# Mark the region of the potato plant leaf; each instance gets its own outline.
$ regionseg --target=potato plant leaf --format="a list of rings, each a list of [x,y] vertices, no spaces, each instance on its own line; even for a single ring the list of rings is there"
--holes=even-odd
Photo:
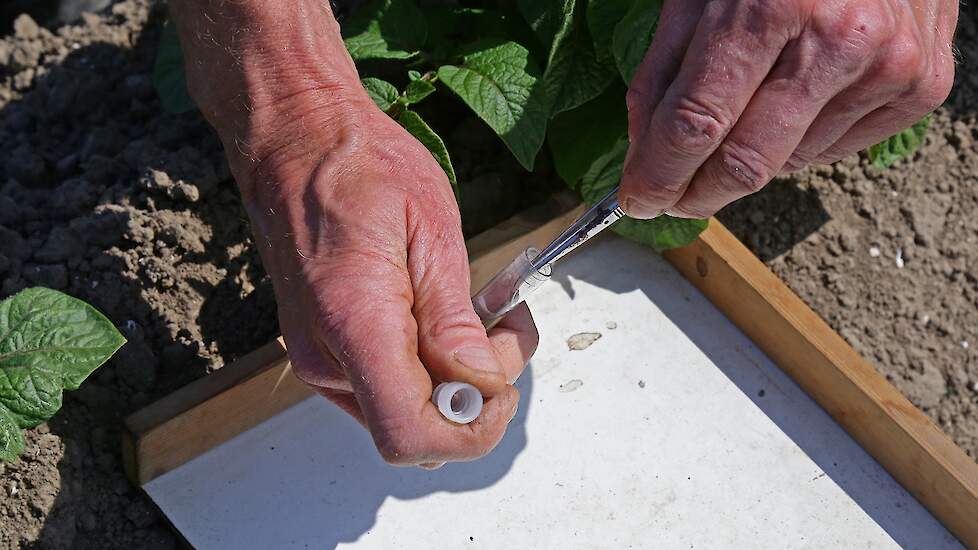
[[[635,72],[642,61],[651,43],[660,14],[662,0],[635,0],[629,10],[616,26],[613,34],[612,45],[612,51],[619,71],[626,84],[630,84]]]
[[[615,28],[628,12],[636,0],[588,0],[586,12],[587,23],[597,56],[603,63],[615,64],[612,52],[612,45]]]
[[[651,220],[638,220],[630,218],[624,218],[615,224],[613,231],[631,240],[651,246],[658,251],[682,247],[691,243],[708,226],[708,220],[696,220],[675,218],[664,215]],[[590,204],[600,199],[620,182],[625,157],[628,147],[628,141],[622,138],[611,151],[599,157],[582,177],[578,189],[584,200]]]
[[[540,82],[539,71],[526,48],[513,42],[504,42],[499,44],[484,46],[464,57],[461,66],[445,65],[438,69],[438,79],[455,93],[484,121],[496,132],[521,164],[528,170],[532,170],[535,158],[545,139],[549,111],[548,98]]]
[[[418,103],[436,90],[435,86],[427,80],[421,79],[414,79],[409,82],[405,89],[403,99],[409,105]]]
[[[557,173],[568,185],[575,186],[596,159],[612,150],[627,131],[627,113],[625,105],[625,88],[621,83],[617,83],[599,97],[579,107],[556,116],[548,126],[548,143]]]
[[[520,11],[526,21],[536,34],[539,40],[548,51],[552,44],[557,36],[566,25],[574,11],[576,0],[519,0],[517,4]]]
[[[342,32],[347,49],[354,60],[375,59],[408,59],[414,57],[425,44],[427,36],[427,25],[424,15],[411,0],[371,0],[358,8],[344,21]]]
[[[398,122],[413,136],[426,147],[445,172],[457,196],[458,192],[458,184],[448,151],[441,137],[415,112],[405,109],[398,117]]]
[[[466,8],[444,5],[426,5],[423,11],[428,23],[428,40],[424,51],[433,61],[446,62],[453,56],[463,51],[466,46],[479,40],[507,40],[526,45],[535,45],[537,39],[532,30],[525,22],[515,7],[501,3],[492,9]]]
[[[15,460],[25,449],[25,441],[21,430],[7,408],[0,406],[0,460],[11,462]]]
[[[544,85],[552,101],[551,116],[575,108],[595,98],[615,80],[616,74],[614,67],[607,63],[602,63],[597,54],[586,23],[584,0],[580,0],[575,7],[575,1],[567,2],[572,8],[571,12],[566,14],[555,36],[544,76]]]
[[[370,97],[379,108],[385,112],[389,110],[393,104],[397,102],[400,94],[394,85],[378,78],[370,77],[362,78],[361,82]]]
[[[161,34],[156,55],[152,78],[154,87],[165,111],[174,114],[184,113],[194,110],[196,106],[187,89],[184,61],[178,35],[174,24],[168,21],[164,24]]]
[[[930,116],[928,115],[909,128],[877,144],[870,147],[867,151],[870,160],[876,168],[882,170],[887,168],[896,162],[910,155],[922,144],[930,123]]]
[[[49,418],[61,408],[63,390],[75,390],[95,370],[124,344],[125,340],[108,319],[88,304],[60,292],[44,288],[30,288],[0,302],[0,459],[11,461],[23,450],[24,442],[20,429],[33,427]]]

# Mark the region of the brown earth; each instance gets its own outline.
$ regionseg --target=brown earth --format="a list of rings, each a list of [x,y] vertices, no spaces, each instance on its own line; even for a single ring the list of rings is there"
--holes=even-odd
[[[64,408],[50,422],[27,432],[27,452],[17,463],[0,465],[0,548],[172,548],[179,544],[149,500],[125,480],[119,461],[119,429],[123,416],[269,340],[277,331],[274,300],[250,240],[249,229],[215,137],[197,115],[163,115],[149,77],[162,13],[147,0],[125,0],[76,24],[47,29],[24,17],[16,21],[13,34],[0,40],[0,149],[8,152],[0,161],[0,299],[33,284],[58,288],[96,305],[124,331],[130,343],[76,392],[66,394]],[[721,218],[809,303],[972,455],[978,453],[978,190],[978,83],[975,8],[965,8],[958,43],[964,59],[954,96],[937,115],[927,144],[915,158],[881,174],[857,158],[782,180],[724,212]],[[463,186],[463,215],[466,233],[471,235],[526,206],[517,192],[533,188],[532,202],[557,186],[544,161],[536,174],[526,175],[480,123],[450,111],[441,127],[453,152]]]

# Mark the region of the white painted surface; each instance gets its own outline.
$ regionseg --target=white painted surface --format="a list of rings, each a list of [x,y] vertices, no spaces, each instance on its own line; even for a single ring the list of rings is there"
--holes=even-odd
[[[558,282],[546,285],[530,301],[541,332],[541,347],[519,384],[523,398],[520,411],[500,447],[484,461],[451,465],[434,472],[386,467],[379,459],[366,433],[323,399],[310,399],[149,484],[145,488],[184,536],[198,548],[466,548],[506,549],[581,548],[956,548],[958,543],[808,397],[659,256],[615,237],[571,257],[557,272]],[[584,351],[569,351],[565,340],[579,332],[599,332],[603,336]]]

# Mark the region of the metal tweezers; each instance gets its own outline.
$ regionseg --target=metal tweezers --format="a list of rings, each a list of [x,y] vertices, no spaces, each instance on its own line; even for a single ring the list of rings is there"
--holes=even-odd
[[[559,260],[625,216],[618,199],[618,187],[616,187],[584,213],[542,251],[530,247],[484,286],[473,298],[473,306],[487,328],[495,324],[498,320],[524,300],[527,294],[549,279],[554,264]]]

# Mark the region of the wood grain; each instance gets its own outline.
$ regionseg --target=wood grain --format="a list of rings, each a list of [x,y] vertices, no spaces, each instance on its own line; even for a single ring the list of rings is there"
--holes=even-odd
[[[311,389],[291,375],[284,342],[279,338],[204,378],[190,384],[135,413],[126,419],[123,443],[123,459],[127,474],[132,481],[141,485],[209,450],[312,395]]]
[[[712,219],[709,227],[692,246],[665,253],[665,257],[781,368],[785,371],[903,486],[969,548],[978,548],[978,466],[925,415],[888,382],[719,222]]]

